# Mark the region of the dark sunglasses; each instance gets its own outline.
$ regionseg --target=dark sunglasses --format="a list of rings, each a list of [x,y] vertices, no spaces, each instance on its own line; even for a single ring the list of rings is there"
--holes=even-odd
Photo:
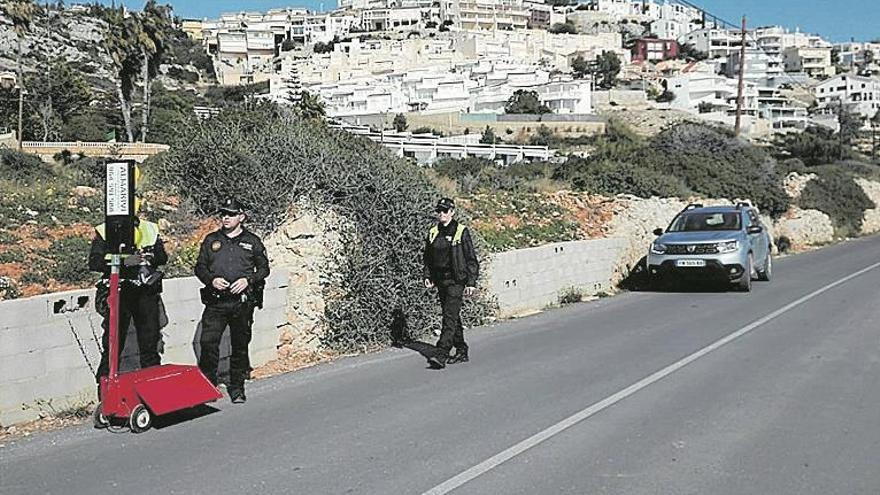
[[[441,213],[447,213],[451,210],[448,208],[438,208],[434,210],[436,211],[434,212]]]
[[[224,212],[220,212],[219,216],[222,218],[223,217],[234,217],[239,215],[241,213],[234,213],[228,212],[222,211]]]

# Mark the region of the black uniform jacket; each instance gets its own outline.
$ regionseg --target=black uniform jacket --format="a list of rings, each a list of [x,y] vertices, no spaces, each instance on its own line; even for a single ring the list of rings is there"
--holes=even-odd
[[[469,287],[475,287],[479,276],[479,262],[473,244],[469,229],[465,227],[462,234],[461,242],[451,246],[451,271],[456,282]],[[437,282],[434,268],[438,260],[432,260],[432,249],[430,236],[426,236],[423,256],[424,266],[424,278]],[[440,226],[441,236],[444,229]],[[450,235],[455,229],[451,229]]]
[[[206,236],[201,245],[199,254],[195,269],[195,274],[201,282],[211,288],[213,279],[220,277],[231,283],[241,278],[246,278],[251,287],[267,278],[269,274],[269,265],[266,250],[260,238],[245,228],[238,236],[232,238],[228,237],[220,230],[214,232]]]

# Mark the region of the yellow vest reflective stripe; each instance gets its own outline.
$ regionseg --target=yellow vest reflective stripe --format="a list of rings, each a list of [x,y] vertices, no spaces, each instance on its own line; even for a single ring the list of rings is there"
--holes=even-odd
[[[155,245],[158,239],[159,233],[159,228],[156,223],[145,221],[140,221],[134,232],[135,247],[138,249],[142,249],[146,247]],[[101,238],[106,239],[106,227],[103,223],[96,226],[95,229]]]
[[[465,227],[461,224],[457,224],[456,231],[453,237],[452,241],[452,245],[456,245],[460,243],[462,238]],[[429,243],[433,243],[433,242],[439,234],[439,227],[436,225],[430,229],[428,237]]]

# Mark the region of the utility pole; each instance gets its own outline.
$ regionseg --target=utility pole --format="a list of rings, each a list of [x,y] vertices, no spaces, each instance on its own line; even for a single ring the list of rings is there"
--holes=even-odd
[[[18,112],[18,126],[17,133],[18,151],[22,151],[22,142],[23,138],[22,134],[23,128],[23,98],[24,88],[21,68],[19,62],[19,69],[18,73],[19,81],[18,87],[19,91]]]
[[[735,128],[734,132],[735,136],[739,136],[741,129],[741,124],[742,110],[744,95],[744,78],[746,46],[746,18],[745,14],[742,18],[741,37],[740,61],[738,80],[738,87],[736,111]]]

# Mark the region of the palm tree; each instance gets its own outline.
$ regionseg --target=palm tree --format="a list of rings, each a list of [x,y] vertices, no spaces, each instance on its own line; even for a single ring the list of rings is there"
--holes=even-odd
[[[34,16],[37,12],[37,8],[31,0],[6,0],[0,4],[0,10],[4,15],[12,21],[17,40],[17,82],[19,90],[19,108],[18,131],[17,137],[19,144],[19,149],[21,149],[22,133],[22,123],[24,82],[22,62],[23,54],[22,45],[22,41],[29,30]]]
[[[158,72],[158,68],[166,48],[167,34],[171,27],[172,23],[169,6],[158,6],[154,0],[148,0],[139,18],[138,43],[140,50],[142,65],[143,100],[142,121],[140,137],[140,141],[146,141],[151,101],[151,78],[155,77]]]
[[[134,85],[134,79],[139,70],[142,61],[138,43],[140,36],[139,22],[135,16],[124,16],[123,9],[109,9],[106,16],[107,26],[104,32],[104,41],[102,45],[112,61],[116,72],[116,91],[129,143],[133,141],[133,130],[131,118],[131,98]]]

